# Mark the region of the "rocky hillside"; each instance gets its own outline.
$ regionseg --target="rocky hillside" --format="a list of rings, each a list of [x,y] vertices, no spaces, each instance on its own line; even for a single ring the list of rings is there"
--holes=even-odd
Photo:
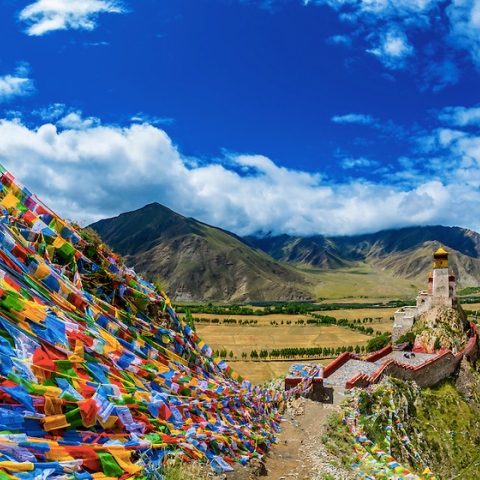
[[[278,262],[262,251],[249,245],[241,238],[231,233],[182,216],[159,204],[154,203],[135,211],[122,214],[117,217],[97,222],[91,226],[112,249],[124,256],[129,264],[135,267],[147,280],[154,281],[158,278],[166,281],[166,289],[171,297],[177,301],[224,300],[245,302],[251,300],[307,300],[312,298],[306,279],[302,272],[287,264]]]
[[[253,236],[246,237],[246,240],[278,260],[291,263],[307,265],[324,269],[339,269],[353,266],[359,263],[367,263],[377,269],[390,272],[392,276],[410,279],[414,282],[424,283],[425,279],[432,267],[432,253],[441,245],[451,252],[450,265],[459,278],[460,284],[464,286],[478,285],[480,276],[480,236],[477,232],[456,227],[429,226],[380,231],[376,233],[358,236],[324,237],[320,235],[306,238],[283,235],[258,238]]]
[[[434,353],[442,349],[448,349],[456,353],[468,342],[470,330],[470,325],[467,319],[467,316],[459,304],[456,308],[442,308],[436,307],[424,313],[416,321],[412,329],[411,335],[415,336],[414,344],[416,351],[422,351],[426,353]]]
[[[277,260],[284,262],[298,264],[302,264],[324,269],[337,269],[352,266],[352,262],[345,258],[341,258],[341,253],[324,237],[320,235],[309,237],[293,237],[285,234],[278,236],[270,236],[262,237],[248,236],[244,239],[251,244],[267,253]]]
[[[266,300],[270,301],[311,300],[319,297],[328,298],[343,296],[414,296],[417,290],[424,288],[432,265],[432,253],[441,245],[451,252],[450,264],[457,276],[459,287],[478,286],[480,277],[480,235],[472,231],[454,227],[418,227],[384,231],[368,235],[344,237],[326,237],[319,235],[306,238],[286,235],[241,238],[232,233],[180,215],[165,207],[155,203],[117,217],[100,221],[92,225],[106,243],[118,252],[148,280],[168,279],[167,292],[177,301],[228,301],[241,302]]]

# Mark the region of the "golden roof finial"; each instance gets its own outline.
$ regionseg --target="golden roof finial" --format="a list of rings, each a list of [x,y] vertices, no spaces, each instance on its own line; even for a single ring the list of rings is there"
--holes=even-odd
[[[448,252],[443,249],[444,248],[440,246],[438,250],[433,254],[434,256],[438,255],[440,256],[449,255],[449,252]]]

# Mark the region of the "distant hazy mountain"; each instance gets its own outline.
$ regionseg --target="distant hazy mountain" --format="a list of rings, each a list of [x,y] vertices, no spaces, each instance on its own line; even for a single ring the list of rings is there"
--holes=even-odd
[[[340,257],[327,239],[320,235],[309,237],[295,237],[284,234],[279,236],[270,236],[262,237],[248,236],[244,239],[254,246],[269,254],[275,259],[283,262],[303,264],[325,269],[336,269],[351,266],[349,261]]]
[[[312,299],[312,293],[302,272],[287,264],[278,262],[265,253],[249,245],[241,238],[231,233],[182,216],[155,202],[135,211],[122,214],[117,217],[97,222],[91,226],[114,251],[124,255],[128,263],[152,282],[158,277],[166,281],[168,294],[177,301],[204,300],[222,300],[237,301],[260,300],[291,300]]]
[[[353,296],[393,296],[414,295],[417,289],[425,288],[429,272],[432,268],[432,253],[441,245],[451,252],[450,265],[455,272],[460,286],[476,286],[480,284],[480,234],[466,229],[437,226],[404,228],[357,236],[325,237],[320,235],[309,237],[295,237],[287,235],[259,237],[249,236],[242,239],[234,234],[182,216],[159,204],[155,203],[110,219],[100,221],[92,225],[106,243],[119,253],[147,279],[152,281],[159,277],[167,282],[168,294],[177,301],[223,300],[227,301],[290,300],[305,300],[320,297]]]
[[[285,235],[258,238],[251,236],[246,238],[249,243],[260,248],[277,260],[326,269],[341,269],[359,262],[374,266],[377,270],[388,271],[394,277],[402,277],[422,284],[432,267],[432,253],[442,244],[450,253],[450,266],[456,273],[458,282],[465,286],[480,284],[480,233],[458,227],[426,226],[381,231],[376,233],[356,236],[329,237],[317,236],[305,238]]]

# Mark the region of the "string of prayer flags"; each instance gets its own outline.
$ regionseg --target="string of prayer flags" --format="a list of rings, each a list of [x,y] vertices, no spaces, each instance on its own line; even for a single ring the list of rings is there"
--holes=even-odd
[[[141,478],[150,472],[160,472],[167,456],[176,454],[185,460],[199,459],[207,461],[218,471],[230,471],[233,465],[262,455],[261,445],[273,445],[282,420],[276,406],[281,400],[311,392],[314,378],[320,373],[318,367],[305,371],[297,387],[283,393],[276,384],[258,388],[245,380],[205,344],[188,325],[178,319],[167,296],[142,279],[94,235],[59,217],[0,165],[0,429],[0,477],[12,479],[59,479]],[[153,304],[169,318],[148,317],[144,304]]]

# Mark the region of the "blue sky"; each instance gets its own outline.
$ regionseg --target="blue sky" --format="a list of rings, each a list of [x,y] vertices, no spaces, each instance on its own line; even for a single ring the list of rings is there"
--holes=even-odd
[[[0,163],[62,215],[87,223],[157,201],[181,213],[238,233],[353,234],[412,225],[440,224],[455,225],[480,230],[480,218],[473,207],[480,198],[480,96],[480,0],[309,0],[0,0]]]

